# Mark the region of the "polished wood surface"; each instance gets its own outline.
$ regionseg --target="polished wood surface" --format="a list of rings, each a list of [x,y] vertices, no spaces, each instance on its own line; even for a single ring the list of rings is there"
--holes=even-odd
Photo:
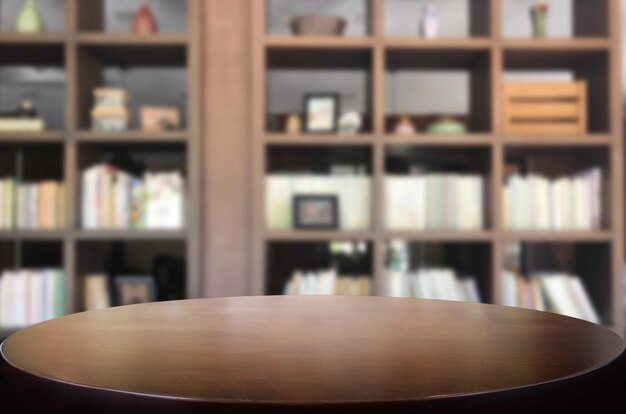
[[[313,406],[355,404],[407,403],[477,395],[544,384],[593,372],[619,358],[625,344],[618,335],[604,328],[582,321],[546,313],[487,305],[408,299],[316,296],[312,297],[259,297],[208,299],[130,306],[72,315],[19,331],[2,344],[2,356],[17,370],[72,388],[76,385],[93,389],[206,403]]]

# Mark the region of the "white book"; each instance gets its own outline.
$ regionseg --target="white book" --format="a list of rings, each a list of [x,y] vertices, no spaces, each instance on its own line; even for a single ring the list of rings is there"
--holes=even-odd
[[[570,284],[570,287],[573,292],[574,297],[576,298],[576,302],[579,306],[580,313],[581,313],[584,319],[593,323],[600,324],[600,319],[589,297],[580,277],[573,276],[568,279]]]
[[[97,207],[96,198],[97,178],[99,166],[94,166],[87,169],[82,173],[81,184],[81,193],[82,227],[85,229],[95,229],[99,227],[99,224],[97,220]]]
[[[27,291],[28,293],[28,275],[26,271],[18,271],[12,272],[13,278],[13,285],[12,283],[13,290],[12,294],[13,300],[13,306],[12,313],[14,317],[14,327],[23,327],[27,326],[28,322],[27,314],[28,310],[27,302],[28,298]]]
[[[503,306],[517,307],[518,305],[517,282],[515,273],[505,270],[503,273]]]
[[[173,172],[169,173],[145,173],[144,178],[147,188],[146,227],[150,229],[182,229],[184,226],[184,217],[183,202],[184,187],[182,175],[178,172]]]
[[[109,290],[108,276],[104,274],[94,274],[85,276],[84,281],[85,286],[84,293],[84,303],[86,312],[108,308],[111,306],[111,300]]]
[[[481,297],[480,292],[476,278],[472,277],[464,277],[459,280],[460,285],[461,285],[464,292],[464,300],[471,302],[477,303],[481,303],[482,301]]]
[[[548,304],[549,309],[554,312],[567,316],[583,319],[583,315],[577,306],[568,286],[568,280],[569,276],[564,274],[540,274],[538,278]]]
[[[28,325],[33,325],[45,320],[43,319],[44,285],[44,277],[42,272],[38,271],[28,271],[29,279],[28,294],[28,312],[27,321]]]
[[[0,275],[0,327],[8,327],[11,325],[10,322],[9,315],[11,303],[10,289],[10,285],[8,283],[9,279],[6,275],[6,272],[2,272]]]

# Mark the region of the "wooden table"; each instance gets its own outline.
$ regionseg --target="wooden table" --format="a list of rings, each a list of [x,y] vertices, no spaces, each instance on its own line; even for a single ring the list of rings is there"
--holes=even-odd
[[[6,340],[2,346],[13,402],[26,406],[75,408],[77,412],[240,412],[244,413],[321,412],[339,413],[366,412],[533,412],[571,405],[590,404],[596,413],[604,405],[617,403],[607,393],[621,387],[617,364],[623,359],[624,342],[617,334],[593,324],[548,313],[485,305],[406,299],[315,296],[311,297],[256,297],[195,300],[131,306],[72,315],[22,330]]]

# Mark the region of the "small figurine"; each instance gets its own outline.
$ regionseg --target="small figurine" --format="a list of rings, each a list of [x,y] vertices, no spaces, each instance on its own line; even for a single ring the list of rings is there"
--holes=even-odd
[[[399,119],[394,129],[394,133],[398,135],[414,135],[416,132],[416,130],[408,115],[402,115]]]
[[[153,14],[152,11],[148,5],[144,3],[135,15],[133,21],[132,32],[136,34],[146,35],[147,34],[154,34],[158,32],[158,25],[156,19]]]
[[[289,134],[297,134],[301,133],[302,128],[300,115],[296,114],[290,114],[286,120],[285,125],[285,132]]]
[[[531,9],[531,14],[533,30],[533,36],[536,38],[547,38],[547,14],[550,6],[546,3],[535,3]]]
[[[361,116],[358,112],[354,111],[346,111],[341,117],[339,121],[339,132],[343,134],[350,134],[352,135],[358,133],[362,126],[362,120]]]
[[[35,1],[36,0],[26,0],[26,1],[17,18],[16,23],[16,31],[19,33],[40,33],[44,31],[44,23]]]
[[[38,114],[36,110],[32,101],[25,99],[20,104],[16,112],[16,117],[21,118],[32,119],[37,118]]]
[[[439,16],[435,6],[431,3],[429,3],[424,6],[421,21],[420,27],[422,36],[426,38],[435,38],[439,35],[440,21]]]

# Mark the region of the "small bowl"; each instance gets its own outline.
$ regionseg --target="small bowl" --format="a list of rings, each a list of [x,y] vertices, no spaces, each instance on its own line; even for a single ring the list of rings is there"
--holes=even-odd
[[[314,36],[340,36],[343,34],[347,24],[346,20],[337,16],[327,15],[308,14],[296,16],[291,19],[289,23],[292,30],[295,35]]]

